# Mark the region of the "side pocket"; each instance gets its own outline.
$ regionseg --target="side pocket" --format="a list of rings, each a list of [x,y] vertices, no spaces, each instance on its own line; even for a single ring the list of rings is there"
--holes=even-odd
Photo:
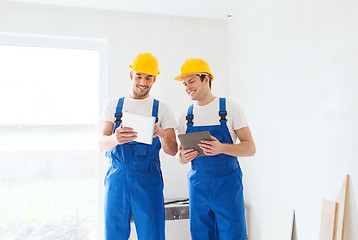
[[[240,167],[239,164],[237,170],[236,168],[236,173],[238,178],[242,188],[242,172]]]
[[[122,167],[121,166],[113,167],[113,165],[111,165],[108,170],[104,179],[104,183],[105,187],[106,185],[111,179],[116,177],[116,174],[118,178],[118,174],[122,171]]]
[[[110,176],[113,171],[113,167],[112,166],[110,167],[109,168],[105,176],[104,181],[104,182],[105,187],[108,181],[109,176]]]
[[[161,176],[162,176],[162,171],[160,165],[160,163],[158,162],[154,162],[156,163],[152,163],[154,164],[154,168],[157,174]]]
[[[187,179],[190,180],[193,176],[194,178],[194,176],[197,172],[197,170],[190,169],[187,175]]]
[[[160,163],[155,163],[155,169],[156,173],[160,178],[161,183],[162,187],[163,189],[164,187],[164,182],[162,172],[160,165]]]

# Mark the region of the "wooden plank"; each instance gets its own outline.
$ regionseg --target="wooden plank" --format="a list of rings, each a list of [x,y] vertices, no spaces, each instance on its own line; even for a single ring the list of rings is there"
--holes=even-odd
[[[343,183],[340,191],[337,197],[336,202],[337,202],[336,215],[335,227],[334,236],[334,240],[343,240],[344,220],[344,214],[346,202],[347,189],[348,187],[349,175],[347,175]]]
[[[337,203],[336,202],[323,199],[322,206],[321,222],[320,235],[320,240],[333,240],[334,238],[335,219],[336,209]]]
[[[267,202],[265,208],[264,219],[263,232],[262,230],[261,240],[292,240],[292,235],[294,215],[294,210],[278,204],[271,202]]]

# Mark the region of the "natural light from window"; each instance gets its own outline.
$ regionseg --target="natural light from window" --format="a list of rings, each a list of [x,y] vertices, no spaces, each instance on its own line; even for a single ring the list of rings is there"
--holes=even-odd
[[[88,137],[82,130],[95,127],[98,123],[99,95],[99,51],[91,50],[18,46],[0,45],[0,64],[1,68],[0,75],[0,107],[1,111],[0,126],[6,136],[0,137],[0,150],[6,150],[19,149],[28,150],[96,148],[95,138]],[[70,139],[66,134],[71,127]]]
[[[0,45],[0,108],[3,114],[0,120],[0,125],[80,125],[97,124],[98,114],[98,103],[99,51],[72,49],[31,47],[21,46],[10,46]]]
[[[0,239],[77,239],[96,240],[98,235],[98,176],[99,170],[97,142],[99,106],[100,50],[91,50],[29,46],[0,45],[0,148]]]

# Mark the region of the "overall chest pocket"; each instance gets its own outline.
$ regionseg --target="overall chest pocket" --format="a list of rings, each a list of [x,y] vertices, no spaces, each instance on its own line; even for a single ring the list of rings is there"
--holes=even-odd
[[[149,155],[150,151],[149,149],[150,145],[144,144],[136,144],[134,147],[134,153],[133,164],[141,164],[148,163],[150,158],[148,155]]]

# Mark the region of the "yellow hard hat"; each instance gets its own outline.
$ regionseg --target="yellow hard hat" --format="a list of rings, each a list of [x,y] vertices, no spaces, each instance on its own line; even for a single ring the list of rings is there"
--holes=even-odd
[[[210,68],[208,64],[205,60],[198,58],[188,58],[184,63],[181,68],[181,74],[174,78],[175,80],[182,81],[182,77],[189,74],[198,73],[208,73],[211,77],[211,82],[214,78],[211,72]]]
[[[134,59],[132,65],[128,66],[134,71],[150,75],[156,76],[160,74],[159,69],[159,63],[156,57],[154,56],[150,53],[139,53]]]

